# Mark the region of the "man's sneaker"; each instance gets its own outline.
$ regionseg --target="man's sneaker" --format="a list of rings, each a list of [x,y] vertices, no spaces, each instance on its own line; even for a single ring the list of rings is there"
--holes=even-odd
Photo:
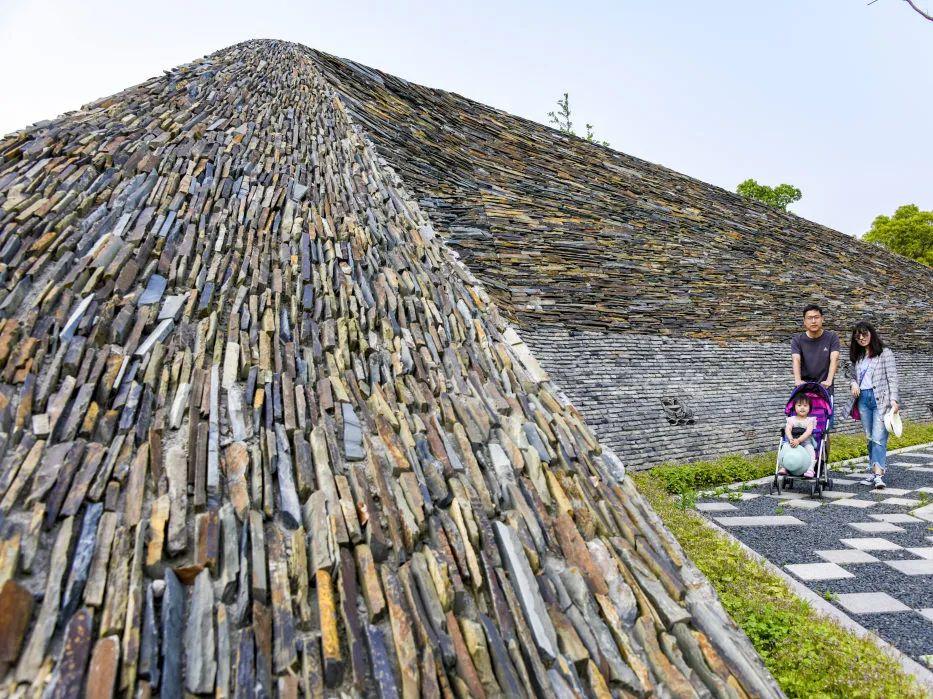
[[[874,486],[876,481],[877,476],[873,473],[869,473],[864,479],[859,482],[860,485],[869,486]]]
[[[881,474],[874,476],[873,484],[874,488],[880,490],[885,488],[886,486],[883,480]]]

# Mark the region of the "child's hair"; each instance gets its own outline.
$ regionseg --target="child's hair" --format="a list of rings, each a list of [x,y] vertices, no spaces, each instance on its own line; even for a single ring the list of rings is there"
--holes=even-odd
[[[797,395],[794,399],[794,404],[795,406],[800,403],[806,403],[809,408],[811,406],[811,402],[809,396],[803,393]]]

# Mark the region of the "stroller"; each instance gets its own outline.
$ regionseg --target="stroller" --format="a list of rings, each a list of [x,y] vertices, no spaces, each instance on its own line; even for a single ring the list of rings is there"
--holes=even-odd
[[[810,401],[810,416],[816,418],[816,427],[812,434],[815,445],[816,460],[813,478],[780,474],[780,450],[786,439],[783,427],[781,431],[781,440],[778,447],[778,456],[770,492],[779,494],[785,489],[793,488],[795,478],[809,483],[810,495],[822,497],[822,491],[832,489],[833,485],[831,478],[829,478],[826,451],[826,438],[830,419],[833,414],[833,399],[825,387],[817,382],[807,382],[795,388],[785,406],[785,415],[789,417],[794,413],[794,403],[797,396],[805,393]]]

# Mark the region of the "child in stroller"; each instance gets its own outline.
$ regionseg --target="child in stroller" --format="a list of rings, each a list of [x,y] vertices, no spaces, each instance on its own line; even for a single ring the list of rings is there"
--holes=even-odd
[[[816,418],[808,415],[811,407],[809,397],[804,393],[799,393],[794,400],[794,415],[787,417],[784,432],[784,441],[780,448],[781,454],[779,460],[781,466],[778,471],[778,475],[785,475],[789,473],[807,478],[813,478],[816,459],[815,443],[812,436],[816,428]]]
[[[795,388],[785,406],[786,423],[781,432],[776,468],[770,491],[780,493],[784,488],[792,488],[795,476],[810,482],[810,495],[821,495],[823,489],[832,489],[832,482],[828,475],[826,460],[826,439],[833,410],[833,399],[824,386],[816,382],[807,382]]]

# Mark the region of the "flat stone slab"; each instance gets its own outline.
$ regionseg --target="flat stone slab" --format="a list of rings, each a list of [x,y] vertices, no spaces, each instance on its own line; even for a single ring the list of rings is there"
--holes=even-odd
[[[805,510],[812,510],[817,509],[824,504],[818,499],[811,499],[807,498],[805,499],[793,499],[785,501],[783,504],[787,506]]]
[[[868,593],[851,593],[838,595],[837,600],[842,607],[853,614],[867,614],[912,611],[909,607],[898,600],[883,592],[870,592]]]
[[[924,575],[933,575],[933,559],[915,559],[913,560],[901,560],[885,561],[886,564],[904,574],[909,576]]]
[[[738,508],[731,504],[726,502],[711,502],[707,503],[699,503],[695,506],[697,510],[703,512],[713,512],[736,511]]]
[[[889,522],[879,521],[874,522],[866,522],[848,523],[849,526],[863,533],[891,533],[904,532],[903,528]]]
[[[912,511],[911,515],[925,520],[933,523],[933,503],[930,504]]]
[[[894,496],[898,497],[903,496],[913,491],[909,489],[896,488],[887,487],[880,490],[876,490],[870,491],[874,494],[879,495],[885,495]]]
[[[752,493],[748,493],[742,492],[737,495],[733,493],[726,493],[719,496],[721,498],[730,499],[740,501],[747,501],[757,499],[760,495]]]
[[[926,608],[918,610],[919,613],[927,619],[933,622],[933,608]]]
[[[832,480],[834,485],[856,485],[860,481],[851,479],[841,478],[837,478],[833,477]]]
[[[855,577],[854,575],[837,564],[832,562],[825,562],[823,563],[791,564],[785,566],[787,570],[802,580],[806,581],[819,580],[827,580],[849,578]]]
[[[924,521],[909,514],[897,513],[892,514],[869,514],[868,516],[873,519],[880,522],[886,522],[894,524],[902,524],[921,523]]]
[[[823,490],[823,496],[825,499],[836,500],[843,500],[845,499],[854,498],[856,494],[842,491],[828,490]]]
[[[909,466],[911,467],[907,467],[907,470],[913,471],[933,473],[933,468],[929,467],[913,466]]]
[[[861,509],[871,508],[879,503],[876,501],[862,500],[860,499],[850,498],[848,499],[834,500],[830,505],[851,507]]]
[[[718,517],[714,518],[716,522],[724,526],[731,527],[768,527],[791,526],[805,526],[805,523],[795,517],[787,515],[776,515],[774,516],[736,516]]]
[[[886,539],[878,537],[878,538],[867,537],[865,538],[852,538],[840,539],[841,543],[852,548],[862,551],[885,550],[901,550],[903,547]]]
[[[878,559],[865,551],[854,549],[843,549],[839,550],[820,550],[814,551],[817,555],[829,562],[839,564],[848,564],[871,563],[880,562]]]
[[[778,494],[770,494],[766,497],[788,501],[793,500],[809,497],[808,493],[799,492],[791,491],[785,491]]]
[[[925,559],[933,559],[933,546],[928,547],[908,547],[906,550],[914,554],[915,555]]]
[[[887,498],[881,501],[881,504],[890,505],[895,505],[909,507],[915,507],[921,505],[923,502],[917,499],[898,497],[890,497],[892,498]]]

